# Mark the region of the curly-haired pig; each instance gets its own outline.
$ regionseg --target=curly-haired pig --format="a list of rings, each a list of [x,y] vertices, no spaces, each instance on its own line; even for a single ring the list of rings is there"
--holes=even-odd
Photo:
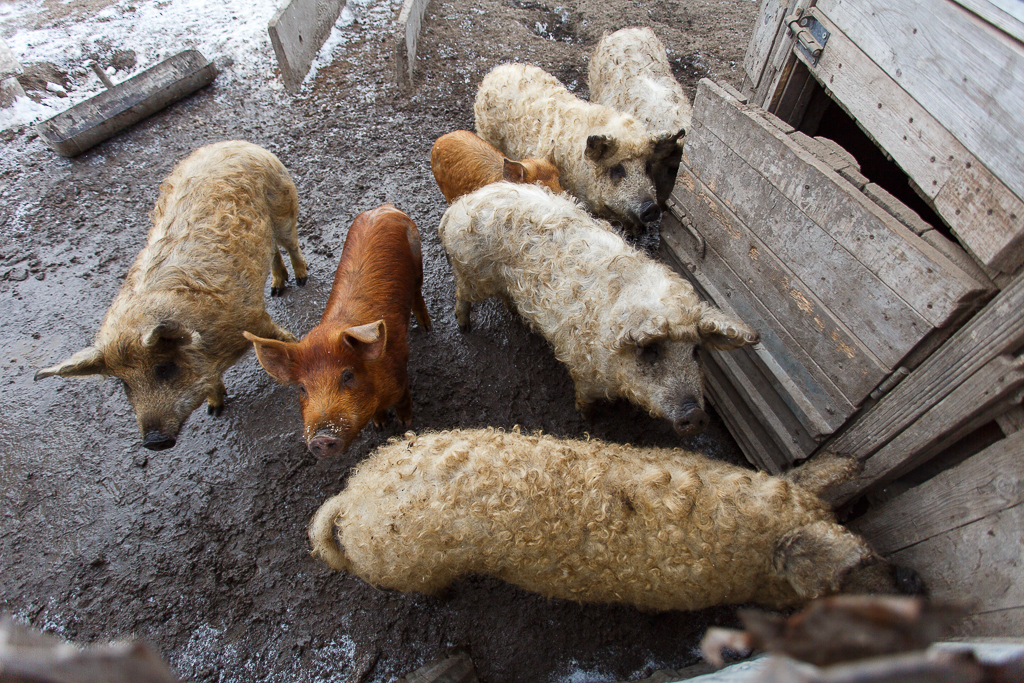
[[[577,406],[585,412],[598,399],[626,398],[656,417],[668,419],[682,436],[702,431],[708,420],[704,407],[702,368],[697,349],[731,350],[760,340],[755,330],[699,299],[690,284],[662,264],[631,247],[604,222],[591,217],[574,199],[536,187],[498,182],[456,200],[443,215],[438,231],[450,260],[456,283],[456,312],[460,328],[469,329],[471,303],[499,295],[551,344],[557,358],[567,365],[575,384]]]
[[[410,217],[389,204],[357,215],[348,232],[333,286],[321,321],[300,342],[286,342],[244,334],[254,345],[259,362],[269,375],[284,385],[298,385],[305,440],[310,451],[320,459],[344,452],[371,418],[378,427],[383,426],[389,408],[394,406],[402,426],[411,426],[412,405],[407,372],[409,352],[407,337],[411,311],[425,330],[430,330],[430,319],[421,293],[422,261],[419,233]]]
[[[296,227],[298,204],[296,189],[285,167],[271,152],[244,141],[227,141],[202,147],[180,162],[161,185],[147,244],[138,256],[103,321],[92,344],[58,365],[38,371],[34,377],[105,375],[119,378],[133,407],[146,449],[160,450],[174,446],[183,422],[205,399],[210,414],[219,415],[224,405],[223,373],[251,347],[241,333],[247,329],[280,341],[294,341],[295,336],[278,326],[264,309],[264,285],[272,273],[271,296],[282,292],[288,275],[277,247],[287,250],[299,286],[307,282],[307,265],[299,249]]]
[[[553,76],[534,66],[521,64],[505,64],[495,68],[485,76],[478,90],[474,106],[476,133],[511,158],[546,158],[558,168],[560,183],[565,190],[582,201],[590,212],[600,217],[620,222],[629,229],[659,226],[662,213],[659,207],[651,171],[664,157],[677,153],[679,132],[652,133],[637,119],[602,105],[589,103],[574,96]]]
[[[469,429],[394,438],[359,465],[342,492],[326,501],[314,515],[308,530],[313,555],[335,569],[347,571],[378,587],[436,595],[458,578],[471,574],[487,574],[545,596],[583,602],[627,603],[648,610],[693,610],[715,605],[756,602],[776,609],[835,592],[898,592],[901,575],[852,533],[836,523],[830,508],[809,488],[679,449],[646,448],[483,429]]]
[[[445,134],[436,140],[431,151],[431,169],[440,189],[448,203],[485,185],[502,180],[518,183],[543,185],[556,194],[562,192],[558,179],[558,171],[552,163],[543,159],[525,159],[521,161],[510,160],[489,144],[470,131],[459,130]]]
[[[666,131],[677,133],[677,140],[690,128],[692,116],[692,104],[673,75],[665,47],[652,30],[646,27],[630,27],[603,36],[591,57],[588,69],[588,85],[591,102],[607,106],[637,118],[652,134]],[[651,166],[651,175],[656,187],[659,204],[663,207],[674,186],[682,154],[682,144],[680,139],[674,151]]]

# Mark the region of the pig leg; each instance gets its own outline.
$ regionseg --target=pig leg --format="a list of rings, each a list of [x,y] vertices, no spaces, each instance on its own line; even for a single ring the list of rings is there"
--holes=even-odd
[[[413,306],[413,312],[419,324],[424,330],[429,332],[432,327],[431,320],[421,291],[418,287],[414,297]]]
[[[375,429],[382,430],[388,422],[389,417],[387,408],[381,409],[375,412],[372,419]]]
[[[411,394],[407,384],[403,394],[396,404],[396,413],[398,417],[400,425],[404,428],[408,428],[412,426],[412,414],[413,410]]]
[[[223,411],[226,394],[226,390],[222,378],[218,377],[209,390],[207,396],[207,411],[209,415],[220,416]]]
[[[264,311],[261,318],[255,326],[254,334],[259,337],[274,339],[285,342],[294,343],[298,341],[296,337],[273,321],[269,314]]]
[[[289,256],[298,286],[306,286],[308,279],[308,267],[300,249],[297,234],[297,224],[293,219],[282,225],[274,224],[274,235],[276,243],[285,249]]]
[[[271,267],[272,273],[271,292],[270,290],[271,297],[279,296],[283,293],[285,283],[287,279],[287,273],[280,253],[275,246]]]

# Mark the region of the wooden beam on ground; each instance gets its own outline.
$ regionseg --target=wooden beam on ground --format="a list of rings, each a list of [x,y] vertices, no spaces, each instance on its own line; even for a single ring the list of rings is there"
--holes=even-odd
[[[319,51],[330,34],[345,4],[345,0],[288,0],[275,13],[268,24],[268,31],[286,88],[291,92],[297,92]]]
[[[860,475],[828,492],[825,497],[835,506],[845,504],[870,489],[889,482],[919,466],[947,447],[1007,410],[1011,403],[1015,402],[1024,383],[1024,360],[1007,354],[995,358],[962,383],[958,385],[933,407],[866,461],[864,468]]]
[[[1007,508],[1024,503],[1024,432],[1020,432],[996,443],[965,461],[891,500],[874,507],[849,526],[864,536],[878,552],[885,554],[895,552]]]
[[[995,357],[1017,351],[1024,343],[1024,276],[1019,276],[903,381],[881,399],[830,445],[831,449],[840,454],[866,459],[904,430]]]

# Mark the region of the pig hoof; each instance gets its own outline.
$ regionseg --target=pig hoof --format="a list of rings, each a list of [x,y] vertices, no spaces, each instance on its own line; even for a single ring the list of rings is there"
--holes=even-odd
[[[301,287],[306,285],[308,281],[308,275],[307,277],[297,278],[296,279],[296,284]]]
[[[223,411],[224,406],[223,404],[215,406],[213,405],[208,405],[207,408],[208,415],[211,415],[217,417],[221,415]]]
[[[270,291],[271,297],[281,296],[284,291],[284,286],[280,287],[272,287]]]

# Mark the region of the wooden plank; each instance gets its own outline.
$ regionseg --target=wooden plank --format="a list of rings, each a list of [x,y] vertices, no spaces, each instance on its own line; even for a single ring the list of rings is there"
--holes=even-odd
[[[997,423],[1005,435],[1009,436],[1015,434],[1024,430],[1024,406],[1016,405],[1002,415],[996,418]]]
[[[889,372],[843,323],[835,318],[826,306],[724,205],[681,163],[676,188],[669,202],[679,202],[712,253],[702,265],[716,282],[733,290],[732,298],[739,296],[749,299],[754,310],[749,312],[762,336],[762,344],[786,369],[828,426],[823,430],[809,423],[811,433],[830,434],[843,424],[854,408]]]
[[[1004,182],[1017,197],[1024,198],[1024,135],[1024,48],[1020,43],[949,0],[921,0],[909,3],[886,0],[822,0],[816,4],[848,37]]]
[[[780,33],[779,29],[789,3],[782,0],[762,0],[758,15],[744,59],[744,68],[753,88],[757,88],[767,65],[768,60],[772,53],[776,38]]]
[[[861,474],[830,491],[826,497],[835,505],[843,505],[870,488],[889,482],[910,471],[1004,411],[1024,384],[1024,360],[1006,355],[996,357],[961,384],[957,386],[931,409],[867,460]]]
[[[1024,343],[1024,275],[1019,275],[981,311],[905,379],[831,444],[831,448],[841,454],[866,458],[906,428],[983,366],[999,355],[1019,349]]]
[[[703,124],[704,118],[695,115],[684,149],[684,163],[695,171],[698,177],[815,295],[864,345],[885,369],[892,370],[932,327],[897,294],[781,193],[772,180],[764,177],[748,165],[719,138],[707,132]]]
[[[783,88],[796,62],[792,50],[794,43],[794,37],[790,35],[786,24],[782,21],[776,34],[771,53],[758,86],[751,99],[751,103],[772,111],[772,104]],[[799,9],[805,9],[811,5],[813,0],[789,0],[789,6],[784,15],[792,15]]]
[[[827,47],[817,65],[811,65],[802,55],[798,55],[828,92],[886,153],[891,156],[964,243],[987,266],[1012,272],[1015,261],[1019,266],[1024,235],[1024,203],[920,104],[895,82],[816,7],[810,13],[831,32]]]
[[[1024,43],[1024,4],[1018,0],[952,0],[980,17],[984,20],[1020,41]]]
[[[1010,637],[1019,638],[1024,632],[1024,607],[1018,607],[970,614],[957,626],[951,636],[958,637]]]
[[[779,193],[810,220],[889,288],[903,298],[916,314],[935,327],[940,327],[978,297],[983,288],[937,251],[859,192],[850,192],[850,186],[829,165],[750,113],[707,79],[701,80],[694,106],[694,121],[698,121],[764,178],[776,185]],[[738,202],[750,200],[735,180],[720,178],[721,188],[702,178],[724,201],[731,202],[734,192]],[[754,229],[755,222],[737,210],[737,214]],[[690,164],[702,174],[705,167]],[[890,317],[888,325],[901,324]],[[684,155],[691,146],[687,139]]]
[[[995,443],[953,468],[942,472],[931,479],[895,498],[872,508],[849,527],[869,540],[875,550],[884,554],[891,553],[1004,509],[1024,503],[1024,431]]]
[[[973,612],[986,612],[1024,607],[1024,533],[1024,505],[1018,505],[949,531],[888,556],[893,563],[914,569],[922,576],[934,600],[974,601]]]

